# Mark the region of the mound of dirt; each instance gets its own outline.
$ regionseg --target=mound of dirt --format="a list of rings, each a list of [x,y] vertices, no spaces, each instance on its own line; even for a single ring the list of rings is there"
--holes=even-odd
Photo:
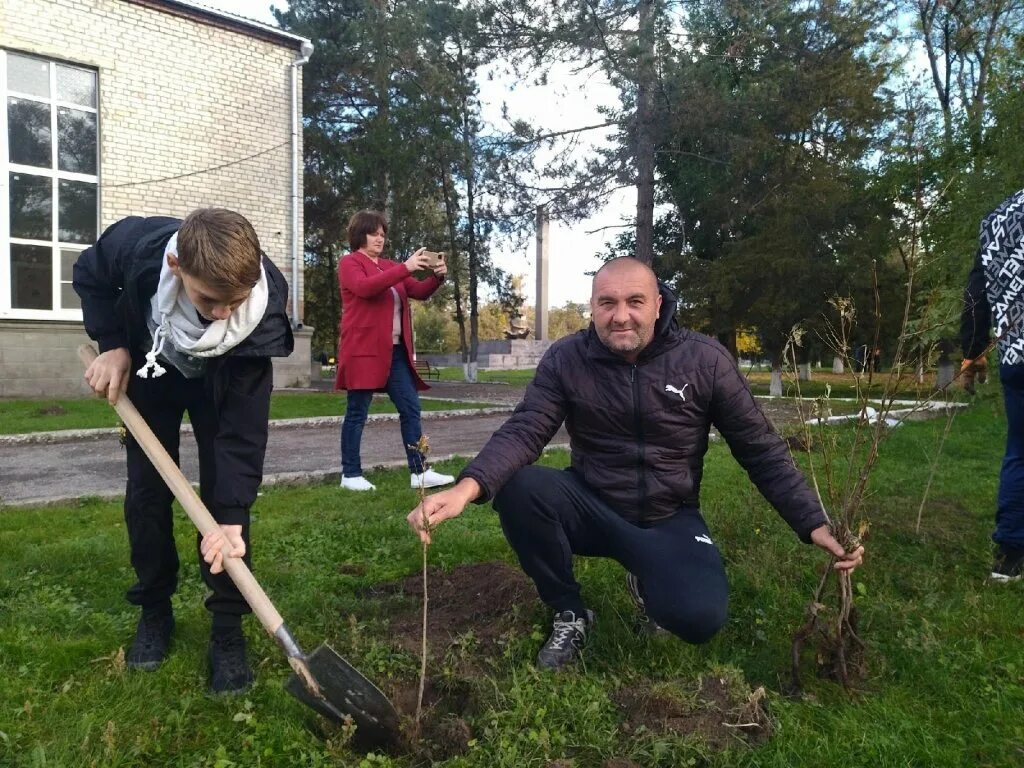
[[[639,684],[619,689],[611,697],[624,716],[622,728],[626,733],[633,734],[646,731],[659,734],[697,735],[714,749],[722,749],[737,739],[753,745],[765,742],[770,734],[770,722],[764,707],[765,689],[759,688],[751,694],[745,685],[733,683],[726,677],[708,676],[700,681],[699,689],[695,691],[683,681],[664,683]]]
[[[428,569],[427,581],[429,605],[427,629],[429,668],[435,671],[442,660],[447,670],[445,678],[430,678],[425,682],[421,715],[416,724],[419,678],[394,681],[385,691],[402,717],[402,736],[388,751],[430,763],[443,761],[467,752],[474,735],[468,719],[478,708],[474,681],[479,680],[486,660],[501,654],[507,638],[529,632],[532,616],[540,605],[532,582],[518,569],[500,561],[462,565],[447,571],[434,567]],[[380,601],[389,623],[389,637],[394,647],[420,656],[422,637],[422,574],[418,573],[402,580],[374,585],[365,592],[366,597]]]
[[[472,656],[480,659],[500,654],[503,642],[513,630],[528,631],[533,614],[540,606],[534,585],[519,569],[503,562],[487,562],[462,565],[447,572],[435,567],[428,569],[428,654],[433,659],[443,658],[455,644],[472,644]],[[419,573],[398,581],[374,585],[369,594],[377,598],[403,598],[384,608],[388,613],[391,637],[399,648],[418,655],[421,651],[423,576]]]

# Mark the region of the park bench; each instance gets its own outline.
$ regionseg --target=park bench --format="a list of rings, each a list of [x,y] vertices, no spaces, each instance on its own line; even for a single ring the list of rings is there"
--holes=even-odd
[[[414,360],[414,366],[416,371],[421,378],[427,379],[440,380],[440,370],[436,367],[432,366],[428,360]]]

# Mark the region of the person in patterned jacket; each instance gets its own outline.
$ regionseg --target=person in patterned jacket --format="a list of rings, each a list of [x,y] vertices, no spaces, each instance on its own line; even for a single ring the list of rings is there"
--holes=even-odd
[[[972,389],[973,381],[971,374],[983,372],[991,328],[995,331],[1008,434],[998,490],[995,531],[991,534],[997,550],[990,577],[996,581],[1018,581],[1024,573],[1024,188],[1009,197],[982,221],[978,249],[965,292],[961,328],[965,388]]]
[[[611,557],[626,567],[626,584],[639,612],[639,627],[650,633],[664,628],[689,643],[706,643],[726,621],[728,588],[722,558],[700,511],[700,485],[711,424],[715,425],[762,494],[804,542],[816,544],[836,559],[835,568],[850,571],[862,562],[863,547],[847,552],[832,535],[823,507],[753,397],[731,354],[712,338],[676,326],[674,294],[658,282],[651,268],[632,257],[611,259],[594,276],[591,301],[592,323],[588,329],[556,341],[547,351],[515,412],[462,472],[453,488],[428,497],[408,515],[408,523],[427,542],[432,526],[460,514],[467,503],[494,500],[506,537],[543,600],[555,613],[552,632],[537,656],[540,668],[557,669],[578,660],[593,621],[573,574],[572,555]],[[571,467],[565,472],[533,464],[564,421],[571,438]]]

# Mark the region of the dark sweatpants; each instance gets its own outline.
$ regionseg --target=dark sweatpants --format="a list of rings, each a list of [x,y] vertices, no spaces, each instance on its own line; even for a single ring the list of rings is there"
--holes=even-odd
[[[706,643],[723,627],[727,617],[728,588],[723,562],[698,509],[685,508],[666,520],[640,525],[625,521],[571,470],[562,471],[538,466],[527,466],[515,474],[494,499],[504,531],[526,574],[532,578],[543,601],[557,612],[565,610],[582,611],[585,607],[580,595],[580,586],[573,576],[572,555],[611,557],[639,578],[650,619],[689,643]]]
[[[163,607],[176,589],[179,564],[173,533],[172,501],[173,495],[136,441],[129,435],[126,446],[127,464],[127,485],[125,501],[125,517],[131,551],[131,559],[138,581],[127,592],[128,602],[147,608]],[[143,379],[133,374],[145,360],[133,360],[127,395],[175,462],[179,463],[179,434],[184,412],[188,412],[197,443],[200,468],[200,495],[209,509],[216,476],[213,447],[217,426],[216,413],[202,379],[187,379],[171,366],[165,364],[166,373],[161,377]],[[214,626],[236,626],[250,608],[225,571],[214,577],[200,555],[199,560],[203,580],[212,592],[205,605],[213,614]],[[248,520],[243,526],[247,565],[252,562]],[[197,553],[201,536],[197,533]]]

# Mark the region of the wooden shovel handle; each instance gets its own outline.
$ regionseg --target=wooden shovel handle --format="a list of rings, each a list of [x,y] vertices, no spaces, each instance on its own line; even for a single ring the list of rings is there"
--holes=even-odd
[[[126,395],[122,393],[113,407],[201,534],[205,535],[220,527],[193,488]],[[273,636],[283,624],[283,620],[243,560],[225,555],[223,559],[224,568],[268,633]],[[87,368],[98,355],[92,345],[84,344],[77,349],[83,363]]]

